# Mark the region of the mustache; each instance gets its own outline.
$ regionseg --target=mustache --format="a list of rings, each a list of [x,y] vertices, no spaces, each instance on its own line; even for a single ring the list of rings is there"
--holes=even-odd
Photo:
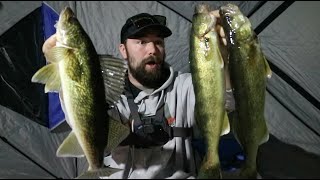
[[[142,61],[143,64],[153,63],[157,64],[161,64],[162,63],[162,59],[159,57],[155,56],[151,56],[147,58]]]

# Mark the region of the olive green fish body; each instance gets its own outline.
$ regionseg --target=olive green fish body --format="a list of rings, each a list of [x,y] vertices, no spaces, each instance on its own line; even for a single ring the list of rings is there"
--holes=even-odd
[[[271,71],[265,58],[261,50],[257,37],[251,27],[251,25],[247,17],[242,14],[237,6],[229,4],[220,8],[220,14],[222,18],[223,27],[226,32],[227,36],[229,58],[229,71],[235,100],[236,110],[236,118],[233,122],[233,130],[236,138],[243,148],[246,157],[245,162],[240,175],[247,178],[257,178],[256,165],[256,158],[259,145],[267,141],[268,139],[268,131],[264,115],[266,83],[267,78],[266,77],[271,75]]]
[[[223,130],[223,124],[226,113],[224,108],[225,100],[225,83],[223,67],[223,60],[218,47],[218,37],[214,29],[216,18],[209,13],[208,9],[198,9],[201,8],[207,8],[203,5],[199,5],[197,8],[193,17],[192,26],[192,30],[190,40],[190,66],[196,101],[195,104],[195,118],[201,132],[206,140],[207,148],[207,152],[199,172],[199,178],[221,178],[218,150],[219,140]]]
[[[88,161],[90,170],[100,168],[103,166],[103,159],[104,148],[107,142],[107,136],[102,133],[107,133],[107,129],[104,124],[107,122],[108,117],[106,109],[108,108],[105,98],[103,81],[98,56],[91,42],[80,24],[75,18],[70,23],[71,16],[64,21],[63,16],[69,13],[67,9],[62,14],[58,23],[57,32],[58,40],[61,44],[65,44],[69,48],[63,58],[65,58],[59,62],[59,69],[61,80],[61,84],[65,106],[71,123],[73,127],[74,132],[78,138],[78,140],[83,149]]]
[[[66,114],[72,127],[72,131],[59,148],[57,152],[57,156],[66,157],[80,157],[85,156],[88,162],[89,166],[88,172],[81,175],[81,178],[90,178],[98,176],[106,176],[118,170],[107,168],[103,168],[103,160],[105,151],[108,146],[108,152],[115,146],[129,133],[128,128],[124,128],[122,124],[114,121],[110,122],[110,118],[108,115],[108,110],[109,106],[106,92],[113,93],[114,96],[120,96],[124,82],[124,72],[127,66],[117,59],[110,56],[98,56],[93,44],[70,8],[66,7],[60,14],[58,22],[56,26],[57,32],[56,31],[57,42],[55,46],[47,53],[46,57],[51,63],[45,66],[35,73],[31,81],[46,84],[45,88],[45,92],[55,91],[60,92],[64,103]],[[109,74],[116,74],[119,76],[104,77],[101,66],[105,65],[104,69],[109,72],[113,67],[109,67],[110,63],[118,66],[114,72]],[[106,82],[109,83],[112,79],[118,85],[115,89],[119,94],[106,88]],[[118,97],[108,98],[115,102]],[[119,135],[119,137],[111,137],[110,135]],[[110,139],[115,145],[109,143]],[[122,64],[124,67],[120,68]]]

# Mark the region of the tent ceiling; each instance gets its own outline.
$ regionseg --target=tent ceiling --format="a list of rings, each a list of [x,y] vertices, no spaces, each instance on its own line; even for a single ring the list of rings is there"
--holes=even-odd
[[[15,24],[24,17],[38,7],[41,6],[41,1],[30,1],[32,2],[24,1],[2,1],[0,5],[0,25],[1,23],[0,30],[0,35],[2,34]]]

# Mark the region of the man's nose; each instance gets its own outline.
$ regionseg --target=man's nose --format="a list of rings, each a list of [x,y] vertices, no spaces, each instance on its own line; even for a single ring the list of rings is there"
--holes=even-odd
[[[157,53],[158,49],[158,48],[154,42],[149,42],[147,46],[147,48],[149,55],[153,55]]]

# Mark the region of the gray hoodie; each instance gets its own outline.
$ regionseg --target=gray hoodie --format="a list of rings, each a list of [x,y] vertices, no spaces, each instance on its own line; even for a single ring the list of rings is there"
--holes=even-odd
[[[187,73],[174,72],[170,66],[170,76],[166,82],[158,89],[146,89],[140,92],[134,101],[138,106],[138,112],[147,116],[154,116],[162,98],[164,98],[165,106],[164,110],[165,118],[170,120],[170,126],[177,127],[193,127],[193,137],[175,137],[162,146],[155,146],[148,148],[136,148],[133,146],[119,146],[112,151],[110,155],[104,158],[105,165],[115,168],[123,169],[124,170],[113,174],[107,178],[126,178],[133,179],[137,178],[141,179],[162,178],[195,178],[196,172],[200,165],[200,159],[198,153],[192,148],[192,139],[197,139],[199,133],[194,118],[194,114],[195,98],[191,74]],[[121,95],[121,100],[116,104],[122,118],[130,120],[130,109],[125,95]],[[230,111],[234,110],[234,100],[232,92],[226,92],[226,108]],[[118,115],[114,114],[112,116],[116,117]]]

